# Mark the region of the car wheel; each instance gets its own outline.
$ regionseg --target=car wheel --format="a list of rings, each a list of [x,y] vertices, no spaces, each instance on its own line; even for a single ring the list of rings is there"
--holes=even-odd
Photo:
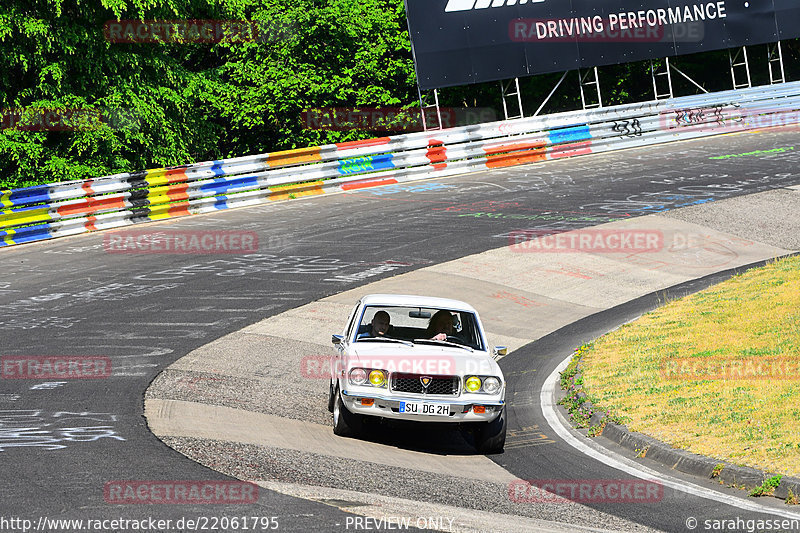
[[[490,422],[481,424],[474,433],[475,445],[479,453],[484,454],[491,454],[503,452],[506,436],[507,427],[506,412],[506,408],[504,405],[501,413],[496,419]]]
[[[334,385],[332,380],[329,384],[329,392],[328,403],[327,407],[329,412],[333,412],[334,410],[335,398],[336,400],[335,394],[335,390]]]
[[[334,434],[344,437],[355,437],[360,434],[362,427],[362,416],[348,411],[343,402],[337,386],[335,394],[335,400],[333,408],[333,428]]]

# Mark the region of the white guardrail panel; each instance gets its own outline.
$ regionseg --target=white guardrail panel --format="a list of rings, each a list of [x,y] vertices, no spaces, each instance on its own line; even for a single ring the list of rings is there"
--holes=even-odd
[[[121,174],[99,178],[0,191],[0,247],[75,234],[310,195],[346,191],[427,178],[490,169],[740,131],[800,123],[800,81],[784,84],[548,115],[314,147]]]

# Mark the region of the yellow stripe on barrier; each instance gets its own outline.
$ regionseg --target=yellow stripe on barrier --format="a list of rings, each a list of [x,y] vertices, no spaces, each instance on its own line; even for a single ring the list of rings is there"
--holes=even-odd
[[[168,169],[164,168],[160,168],[156,169],[151,169],[146,171],[145,179],[151,187],[158,186],[162,186],[168,184],[168,180],[165,175]]]
[[[304,148],[275,152],[267,154],[267,163],[270,168],[292,165],[293,164],[316,162],[321,161],[320,151],[320,147],[312,147],[308,148]]]
[[[11,190],[0,191],[0,204],[3,207],[12,207],[14,203],[10,201],[10,195],[14,192]]]
[[[7,245],[12,245],[16,244],[13,240],[13,236],[16,232],[12,229],[7,229],[9,230],[5,230],[8,234],[3,237],[3,242]]]
[[[6,211],[0,212],[0,227],[7,226],[12,226],[31,223],[49,221],[54,220],[49,208],[39,208],[41,209],[36,209],[13,212]]]
[[[151,194],[146,197],[148,201],[150,206],[155,206],[163,204],[168,204],[173,201],[167,194],[163,194],[166,192],[163,188],[158,194]]]
[[[270,192],[268,199],[272,201],[285,200],[308,196],[312,196],[324,194],[322,187],[323,181],[319,180],[297,184],[277,185],[269,187]]]
[[[160,220],[185,216],[190,215],[188,202],[184,202],[170,205],[165,204],[150,208],[150,212],[148,216],[149,220]]]

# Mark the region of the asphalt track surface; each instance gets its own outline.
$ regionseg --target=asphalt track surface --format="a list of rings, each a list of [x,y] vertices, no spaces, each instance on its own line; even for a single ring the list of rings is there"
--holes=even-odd
[[[799,184],[800,134],[793,131],[772,131],[727,136],[381,188],[347,194],[310,198],[138,227],[150,230],[245,230],[258,234],[259,253],[246,255],[117,254],[104,251],[103,234],[91,234],[5,249],[0,254],[0,326],[3,356],[108,356],[114,372],[105,380],[2,380],[0,392],[0,518],[74,518],[79,519],[222,516],[277,516],[281,531],[343,531],[348,514],[333,506],[261,490],[259,502],[251,506],[221,505],[114,505],[104,502],[103,485],[113,480],[208,480],[229,478],[189,460],[163,444],[148,431],[142,414],[144,390],[157,374],[176,359],[213,340],[269,316],[376,279],[503,246],[512,232],[522,229],[572,229]],[[510,380],[508,386],[531,394],[514,406],[511,428],[544,423],[536,406],[541,381],[575,345],[656,304],[645,300],[583,322],[581,331],[566,329],[515,352],[502,363],[510,376],[534,354],[558,354],[534,374]],[[588,458],[556,439],[546,446],[511,449],[493,459],[521,479],[621,479],[619,472]],[[683,532],[687,516],[765,518],[714,502],[667,492],[661,502],[645,505],[604,505],[601,510],[650,528]],[[758,152],[762,153],[719,160],[710,157]]]

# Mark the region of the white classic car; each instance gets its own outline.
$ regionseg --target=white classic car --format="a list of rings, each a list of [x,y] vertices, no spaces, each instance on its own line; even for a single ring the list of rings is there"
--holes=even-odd
[[[505,382],[495,358],[506,353],[506,347],[497,347],[490,351],[477,312],[468,304],[455,300],[420,296],[375,294],[363,297],[354,307],[342,335],[332,335],[337,354],[331,358],[331,377],[328,407],[333,414],[334,433],[341,436],[358,436],[367,417],[428,422],[456,423],[473,435],[475,446],[480,453],[497,453],[503,450],[506,435]]]

